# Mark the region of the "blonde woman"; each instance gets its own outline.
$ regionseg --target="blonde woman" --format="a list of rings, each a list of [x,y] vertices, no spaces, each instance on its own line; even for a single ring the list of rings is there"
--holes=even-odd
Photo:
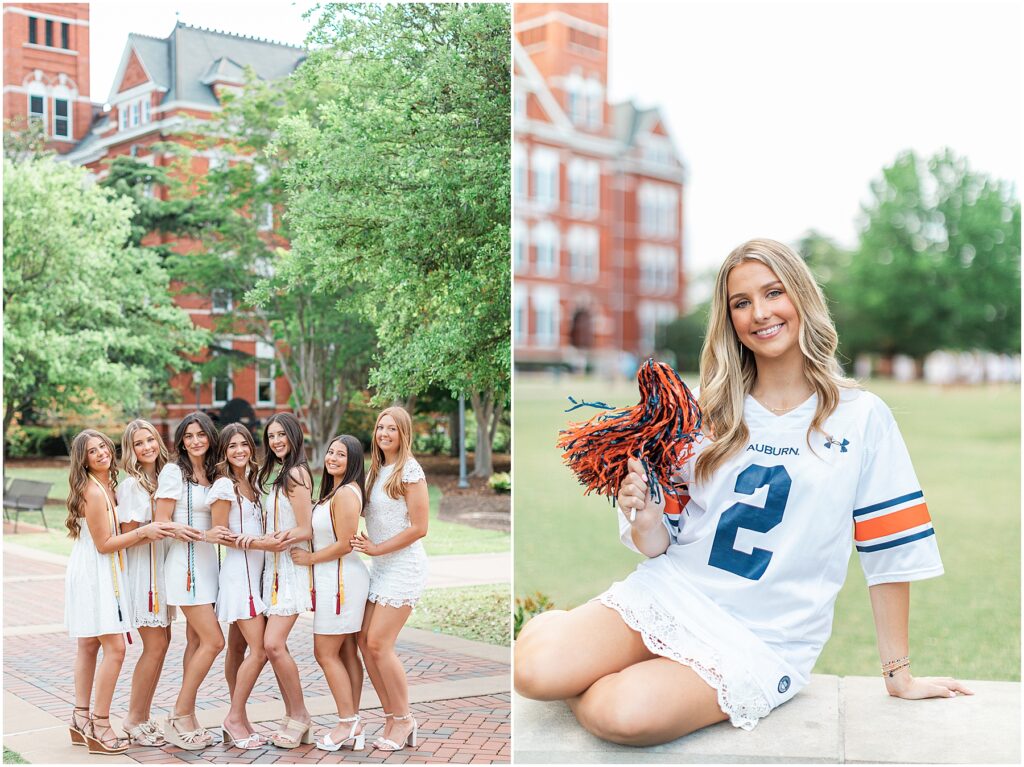
[[[87,428],[72,441],[66,526],[74,542],[67,566],[65,588],[65,621],[70,637],[77,639],[77,653],[74,667],[75,705],[69,729],[73,745],[87,745],[91,754],[122,754],[131,745],[128,740],[117,737],[109,722],[110,705],[125,654],[125,640],[133,621],[132,603],[126,589],[130,577],[124,549],[144,541],[157,541],[171,533],[168,525],[147,525],[127,533],[120,532],[116,511],[117,470],[114,464],[115,449],[111,439],[99,432]],[[90,716],[90,702],[95,688],[94,713]],[[97,670],[97,656],[102,646],[103,658]]]
[[[239,422],[224,427],[219,436],[217,471],[219,475],[208,495],[214,525],[228,527],[237,537],[228,543],[220,569],[218,597],[216,605],[217,617],[240,632],[250,650],[243,660],[240,655],[231,657],[238,665],[233,669],[224,668],[230,691],[231,706],[222,726],[223,743],[242,749],[264,748],[267,744],[247,718],[246,703],[267,659],[263,644],[266,606],[261,597],[261,583],[264,566],[264,551],[248,549],[252,541],[263,534],[262,509],[256,485],[258,466],[255,459],[256,448],[251,432]]]
[[[128,578],[125,583],[126,600],[131,604],[132,627],[138,630],[144,647],[133,672],[129,709],[121,727],[136,745],[159,746],[164,743],[161,727],[151,717],[151,705],[161,674],[170,639],[175,609],[168,606],[164,562],[167,549],[166,542],[160,539],[126,549]],[[125,475],[117,487],[117,514],[123,532],[130,533],[153,523],[158,475],[170,459],[164,442],[151,423],[138,418],[128,424],[122,437],[122,469]],[[161,525],[181,540],[199,540],[201,533],[196,529],[173,522],[165,522]]]
[[[921,678],[910,675],[908,628],[909,582],[944,572],[923,495],[893,416],[883,402],[842,376],[835,355],[838,340],[821,292],[803,261],[787,246],[771,240],[751,240],[730,253],[718,274],[701,362],[700,404],[708,430],[678,474],[691,496],[680,513],[653,501],[641,464],[634,460],[618,494],[620,530],[624,544],[649,557],[634,573],[582,607],[540,615],[525,626],[515,646],[516,689],[525,696],[543,700],[566,699],[582,726],[603,739],[630,745],[658,745],[724,719],[747,730],[807,685],[813,665],[830,633],[834,600],[845,578],[850,549],[855,543],[867,578],[887,693],[900,698],[950,697],[971,692],[952,678]]]
[[[408,744],[416,748],[418,726],[409,709],[407,680],[404,670],[395,652],[396,639],[427,584],[427,558],[421,539],[428,533],[429,499],[424,472],[411,453],[412,427],[410,415],[402,407],[391,407],[382,411],[376,422],[371,450],[371,464],[367,484],[370,488],[365,512],[367,533],[352,537],[351,544],[356,551],[372,556],[369,591],[359,642],[368,673],[385,711],[386,722],[383,734],[373,745],[380,750],[399,751]]]

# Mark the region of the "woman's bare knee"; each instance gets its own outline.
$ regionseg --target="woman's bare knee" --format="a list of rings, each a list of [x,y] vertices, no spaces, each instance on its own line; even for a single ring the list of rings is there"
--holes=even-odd
[[[551,611],[537,616],[526,624],[516,641],[515,647],[514,682],[516,691],[525,697],[540,700],[553,700],[562,699],[580,691],[567,691],[559,672],[563,650],[564,634],[559,630],[557,617],[567,616],[567,611]]]

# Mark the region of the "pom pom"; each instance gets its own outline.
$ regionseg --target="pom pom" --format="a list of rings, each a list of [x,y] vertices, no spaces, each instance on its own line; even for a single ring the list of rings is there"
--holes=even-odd
[[[635,406],[597,415],[585,423],[572,425],[561,432],[557,444],[564,452],[563,459],[584,487],[586,495],[594,492],[614,499],[621,483],[628,473],[627,460],[638,456],[644,465],[653,497],[659,500],[661,487],[670,495],[678,494],[670,480],[671,475],[692,453],[694,441],[701,427],[702,417],[695,397],[672,367],[649,358],[638,371],[640,402]]]

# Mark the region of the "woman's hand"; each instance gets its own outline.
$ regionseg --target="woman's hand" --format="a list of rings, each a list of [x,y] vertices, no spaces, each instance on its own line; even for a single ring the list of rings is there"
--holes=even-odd
[[[164,522],[153,522],[143,525],[137,528],[138,535],[142,538],[152,541],[158,540],[175,534],[174,523]]]
[[[652,501],[645,471],[642,463],[637,458],[630,458],[627,462],[629,473],[620,486],[617,498],[619,508],[633,526],[641,531],[654,529],[661,525],[662,507]]]
[[[353,550],[372,556],[379,556],[379,546],[371,541],[364,533],[359,533],[349,541]]]
[[[172,535],[175,539],[185,542],[198,542],[202,540],[203,532],[193,527],[181,523],[171,522],[160,523],[162,524],[171,525]]]
[[[295,547],[290,550],[290,554],[293,562],[297,565],[302,566],[308,566],[313,564],[312,557],[312,553],[300,547]]]
[[[242,535],[237,538],[235,542],[235,546],[240,549],[249,549],[258,540],[258,536],[246,535]]]
[[[222,526],[214,526],[205,532],[205,542],[212,544],[226,544],[231,542],[236,538],[236,534],[226,527]]]
[[[279,531],[264,537],[262,547],[265,551],[274,552],[283,552],[292,546],[293,542],[288,539],[288,531]]]
[[[950,677],[912,677],[909,672],[898,674],[891,678],[885,678],[886,687],[890,696],[906,699],[922,699],[940,697],[954,697],[958,694],[973,695],[974,693],[960,682]]]

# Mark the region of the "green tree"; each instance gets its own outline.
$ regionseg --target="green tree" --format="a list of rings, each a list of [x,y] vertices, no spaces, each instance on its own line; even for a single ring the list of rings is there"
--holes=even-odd
[[[324,94],[296,89],[294,82],[260,82],[250,71],[245,88],[234,97],[226,96],[223,110],[209,123],[187,126],[190,133],[200,137],[196,148],[221,155],[225,160],[203,177],[189,180],[198,191],[199,208],[212,207],[219,211],[210,224],[195,231],[204,246],[197,251],[170,256],[169,263],[176,278],[184,284],[183,291],[209,296],[213,290],[225,291],[232,299],[230,310],[215,316],[215,330],[219,335],[252,334],[274,349],[276,364],[291,386],[294,410],[310,432],[313,464],[318,467],[349,406],[364,392],[375,341],[373,329],[358,313],[355,290],[343,281],[317,282],[312,275],[294,276],[286,281],[278,276],[280,264],[289,258],[286,247],[291,236],[288,216],[282,216],[283,202],[281,167],[291,159],[285,150],[270,154],[267,150],[284,116],[305,110],[313,111]],[[204,365],[204,375],[224,375],[228,364],[255,364],[255,360],[241,353],[220,351]]]
[[[17,163],[4,159],[4,431],[16,415],[48,410],[60,413],[87,413],[100,403],[138,412],[146,401],[169,396],[168,376],[187,365],[178,352],[198,348],[204,336],[192,326],[187,314],[174,306],[168,291],[168,278],[154,254],[129,245],[133,207],[131,201],[89,182],[87,171],[47,157],[36,157]]]
[[[407,398],[438,384],[454,394],[467,393],[477,415],[478,435],[474,474],[491,474],[490,437],[508,397],[510,376],[510,134],[510,15],[508,6],[483,4],[331,5],[325,7],[310,39],[315,49],[296,75],[300,88],[317,94],[330,82],[336,95],[284,120],[277,148],[291,159],[283,168],[294,246],[279,275],[299,283],[310,275],[328,292],[340,282],[357,286],[361,309],[377,329],[378,349],[369,381],[382,400]]]
[[[871,184],[872,199],[865,207],[859,245],[838,290],[840,336],[848,357],[863,352],[902,353],[919,358],[936,349],[985,349],[999,352],[1020,351],[1020,205],[1010,185],[971,170],[966,160],[946,150],[924,162],[913,152],[904,152]]]

